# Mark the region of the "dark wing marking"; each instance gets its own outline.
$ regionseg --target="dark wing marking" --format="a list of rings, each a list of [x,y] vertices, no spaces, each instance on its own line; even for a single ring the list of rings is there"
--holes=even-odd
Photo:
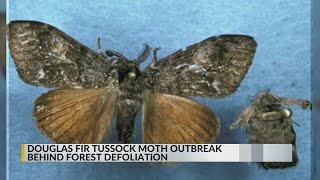
[[[143,99],[143,115],[142,119],[143,137],[143,143],[152,144],[194,144],[213,143],[215,137],[219,134],[220,124],[218,117],[207,107],[191,99],[165,94],[146,94]]]
[[[108,79],[112,62],[111,60],[106,60],[105,58],[56,28],[50,25],[39,22],[31,21],[11,21],[8,26],[9,45],[11,54],[17,67],[17,70],[21,79],[28,83],[33,85],[60,88],[72,87],[75,88],[89,88],[104,87],[111,83],[112,78]]]
[[[220,35],[222,36],[212,37],[190,46],[185,49],[187,50],[180,50],[162,59],[158,63],[159,68],[151,80],[150,80],[154,91],[157,92],[182,96],[218,97],[225,96],[234,93],[247,72],[251,64],[257,45],[254,39],[250,36],[238,35]],[[150,74],[153,70],[151,68],[147,68],[145,72]]]
[[[102,143],[110,130],[113,112],[114,111],[117,94],[114,89],[59,89],[57,90],[53,90],[37,98],[34,103],[35,107],[33,115],[37,120],[36,124],[40,131],[49,138],[58,143],[63,143],[67,144],[72,143],[83,144]]]

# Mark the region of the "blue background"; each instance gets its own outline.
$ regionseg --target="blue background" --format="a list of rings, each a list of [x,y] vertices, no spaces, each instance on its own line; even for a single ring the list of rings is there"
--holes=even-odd
[[[6,1],[4,0],[0,0],[0,12],[3,12],[1,13],[5,12],[6,8]]]
[[[0,163],[0,179],[5,179],[6,175],[6,83],[4,75],[5,72],[2,72],[2,66],[0,69],[0,124]],[[4,0],[0,0],[0,15],[5,14],[6,6],[5,7],[6,1]],[[0,60],[1,62],[7,60],[1,54]],[[3,33],[0,33],[1,40],[2,39],[7,35]],[[5,25],[5,22],[1,22],[1,26]],[[1,52],[6,50],[1,50]],[[4,27],[0,27],[1,29]],[[3,43],[2,41],[1,44]]]
[[[121,52],[129,58],[133,59],[141,52],[143,43],[147,43],[154,47],[161,46],[158,57],[163,57],[180,49],[214,35],[234,33],[252,35],[258,43],[258,49],[252,65],[247,75],[236,93],[226,98],[216,99],[196,98],[202,103],[206,105],[216,112],[222,123],[221,133],[216,142],[221,143],[247,143],[247,137],[244,129],[229,131],[228,126],[237,116],[254,98],[255,93],[260,90],[270,89],[276,95],[289,97],[310,99],[311,95],[310,59],[311,55],[310,33],[311,29],[311,4],[310,0],[275,0],[265,1],[261,0],[233,1],[229,0],[205,1],[144,1],[140,0],[132,1],[87,1],[71,0],[67,1],[55,0],[10,0],[9,5],[9,20],[23,19],[41,21],[55,26],[96,51],[96,39],[100,34],[103,50],[108,48]],[[293,118],[301,127],[294,126],[297,134],[297,144],[299,159],[298,167],[282,170],[270,170],[266,171],[258,168],[256,164],[240,163],[181,163],[174,166],[151,166],[147,163],[20,163],[20,143],[49,143],[36,128],[32,118],[33,100],[48,89],[30,86],[22,82],[17,75],[12,59],[10,57],[9,65],[9,178],[14,179],[120,179],[128,178],[137,179],[242,179],[311,179],[311,112],[292,107],[294,114]],[[136,120],[137,128],[137,138],[133,142],[141,143],[140,113]],[[150,57],[148,62],[144,63],[143,67],[150,63]]]
[[[320,65],[320,33],[319,35],[320,27],[320,10],[319,12],[320,5],[320,1],[316,0],[313,0],[312,3],[312,38],[311,36],[312,42],[312,79],[312,100],[314,105],[312,111],[312,145],[313,143],[312,150],[313,154],[312,163],[312,167],[313,173],[312,175],[314,179],[320,179],[320,161],[317,160],[320,159],[320,145],[319,141],[320,137],[320,131],[318,130],[320,127],[320,73],[319,69]]]

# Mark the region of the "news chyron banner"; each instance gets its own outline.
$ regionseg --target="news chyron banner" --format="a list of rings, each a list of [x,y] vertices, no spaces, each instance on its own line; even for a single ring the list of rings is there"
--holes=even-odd
[[[21,144],[21,161],[24,162],[292,162],[292,144]]]

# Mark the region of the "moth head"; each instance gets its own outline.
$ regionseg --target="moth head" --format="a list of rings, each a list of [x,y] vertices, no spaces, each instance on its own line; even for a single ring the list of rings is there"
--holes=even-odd
[[[255,102],[256,103],[260,106],[266,106],[275,105],[279,105],[280,103],[280,101],[278,97],[277,96],[273,96],[269,91],[262,91],[258,93],[256,97]]]
[[[121,61],[118,67],[119,82],[128,81],[133,81],[137,79],[137,78],[141,76],[141,71],[139,69],[139,64],[138,64],[134,61]]]
[[[114,57],[118,60],[120,60],[122,65],[121,66],[118,70],[119,76],[119,81],[121,82],[125,79],[135,80],[141,73],[139,69],[139,64],[142,63],[136,60],[129,61],[125,56],[118,52],[111,50],[106,50],[106,55],[112,58],[113,57]]]

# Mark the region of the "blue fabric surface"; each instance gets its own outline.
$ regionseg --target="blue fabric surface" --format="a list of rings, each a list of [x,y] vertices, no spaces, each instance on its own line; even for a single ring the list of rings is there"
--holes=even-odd
[[[0,163],[1,161],[0,168],[0,179],[5,179],[6,173],[6,162],[5,164],[6,158],[6,82],[4,76],[3,78],[3,73],[1,69],[0,70],[0,123],[1,121],[0,130]]]
[[[132,60],[141,52],[143,43],[147,43],[154,47],[161,46],[158,57],[163,57],[180,49],[214,35],[234,33],[252,35],[258,43],[258,49],[252,65],[247,75],[236,93],[226,98],[218,99],[195,98],[216,112],[222,123],[221,133],[217,139],[217,143],[247,143],[248,140],[244,130],[229,131],[228,126],[245,107],[249,105],[256,92],[260,90],[270,89],[276,95],[289,97],[310,99],[311,94],[310,59],[310,9],[311,4],[310,0],[287,0],[279,1],[275,0],[265,1],[258,0],[236,1],[227,0],[207,1],[155,1],[102,1],[98,0],[90,1],[71,0],[67,1],[53,0],[10,0],[9,5],[9,20],[21,19],[42,21],[57,27],[81,42],[96,50],[96,39],[100,34],[103,50],[108,48],[121,52]],[[11,57],[9,63],[9,157],[9,175],[10,179],[151,179],[253,179],[310,179],[311,173],[311,112],[292,107],[294,114],[293,118],[301,127],[296,126],[298,155],[300,160],[297,167],[283,170],[270,170],[266,171],[258,168],[256,164],[240,163],[183,163],[172,166],[151,166],[147,163],[20,163],[20,143],[49,143],[36,128],[32,118],[33,100],[42,93],[46,92],[47,88],[35,87],[23,83],[18,76]],[[137,139],[133,142],[141,143],[140,113],[136,120],[137,128]],[[150,62],[150,57],[148,62],[144,63],[143,68]]]
[[[6,1],[4,0],[0,0],[0,12],[5,12],[6,6]]]
[[[320,127],[320,93],[319,95],[320,89],[320,70],[319,72],[320,62],[320,36],[319,31],[320,33],[320,1],[313,0],[312,7],[312,35],[312,101],[314,105],[312,112],[312,126],[311,124],[312,130],[312,147],[313,151],[312,158],[312,175],[314,179],[320,179],[320,161],[317,159],[320,159],[320,145],[319,141],[320,137],[320,131],[318,130]]]

